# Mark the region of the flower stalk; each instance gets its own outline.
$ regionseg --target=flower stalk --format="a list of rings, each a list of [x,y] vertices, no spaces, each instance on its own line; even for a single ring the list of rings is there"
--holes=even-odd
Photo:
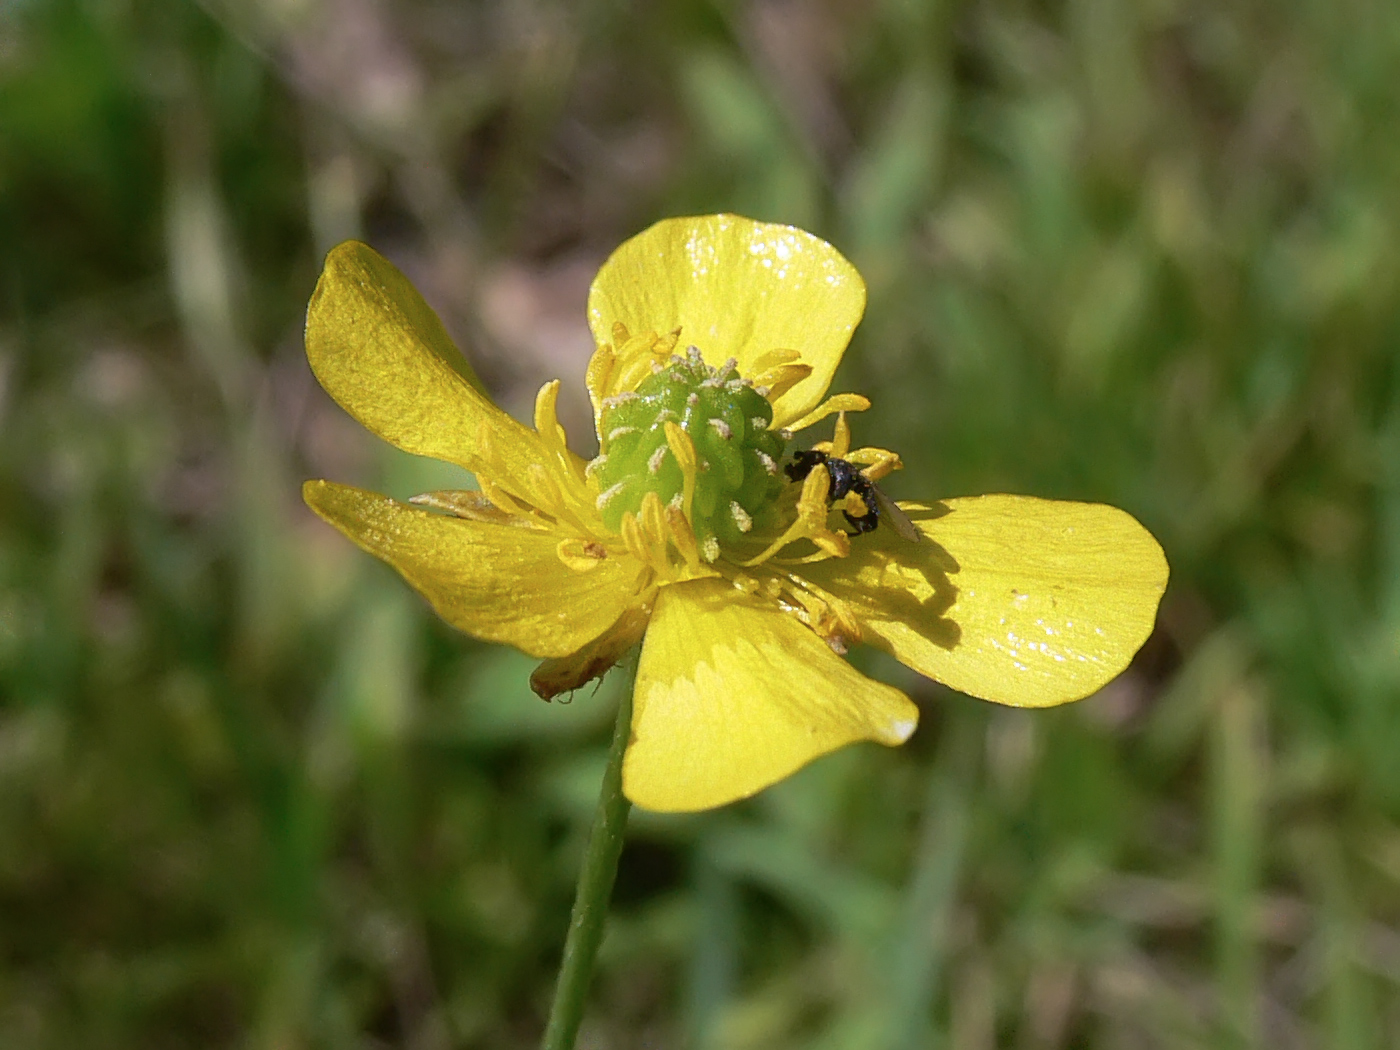
[[[635,661],[628,661],[632,669],[622,689],[608,757],[579,880],[548,1022],[541,1050],[573,1050],[586,1001],[596,955],[601,942],[631,804],[622,792],[622,763],[630,735]]]

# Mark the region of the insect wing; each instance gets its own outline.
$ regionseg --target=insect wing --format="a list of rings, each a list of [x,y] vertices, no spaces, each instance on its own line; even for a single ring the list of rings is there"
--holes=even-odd
[[[881,519],[896,531],[900,537],[912,543],[916,543],[922,541],[922,534],[905,512],[901,509],[875,484],[871,482],[871,488],[875,496]]]

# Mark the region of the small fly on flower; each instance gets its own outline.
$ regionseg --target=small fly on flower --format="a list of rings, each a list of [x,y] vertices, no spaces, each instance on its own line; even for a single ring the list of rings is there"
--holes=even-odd
[[[830,475],[829,504],[854,492],[865,505],[865,515],[857,516],[843,509],[843,515],[855,531],[852,535],[860,535],[874,530],[882,518],[905,540],[915,543],[921,541],[922,535],[905,512],[892,501],[857,465],[819,450],[804,450],[794,454],[793,461],[783,468],[789,479],[795,482],[803,481],[817,466],[824,466]]]

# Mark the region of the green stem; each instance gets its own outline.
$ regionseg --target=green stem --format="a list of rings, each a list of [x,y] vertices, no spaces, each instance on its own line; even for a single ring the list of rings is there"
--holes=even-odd
[[[621,791],[622,760],[630,734],[633,682],[630,674],[621,698],[606,767],[578,885],[542,1050],[572,1050],[582,1017],[594,963],[601,940],[623,840],[630,804]]]

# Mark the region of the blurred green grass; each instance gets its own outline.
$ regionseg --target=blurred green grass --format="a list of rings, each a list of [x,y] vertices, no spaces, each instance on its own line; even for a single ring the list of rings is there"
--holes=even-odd
[[[1373,1047],[1400,1045],[1400,86],[1400,8],[1385,2],[820,3],[377,3],[373,0],[26,0],[0,10],[0,1046],[24,1047],[529,1047],[540,1033],[615,688],[545,707],[527,692],[528,660],[454,635],[388,572],[313,520],[297,501],[301,478],[324,475],[407,495],[445,483],[442,469],[378,447],[320,393],[301,358],[300,321],[324,251],[343,236],[367,236],[418,281],[504,404],[519,411],[549,377],[574,386],[565,420],[586,452],[583,298],[590,272],[613,245],[661,215],[728,209],[811,227],[849,253],[870,282],[871,305],[837,383],[876,400],[856,437],[903,453],[896,496],[1013,491],[1126,506],[1164,541],[1174,572],[1158,631],[1128,674],[1083,704],[1040,714],[990,708],[862,656],[922,702],[925,722],[907,747],[839,752],[748,803],[689,818],[635,815],[583,1046],[612,1048]]]

